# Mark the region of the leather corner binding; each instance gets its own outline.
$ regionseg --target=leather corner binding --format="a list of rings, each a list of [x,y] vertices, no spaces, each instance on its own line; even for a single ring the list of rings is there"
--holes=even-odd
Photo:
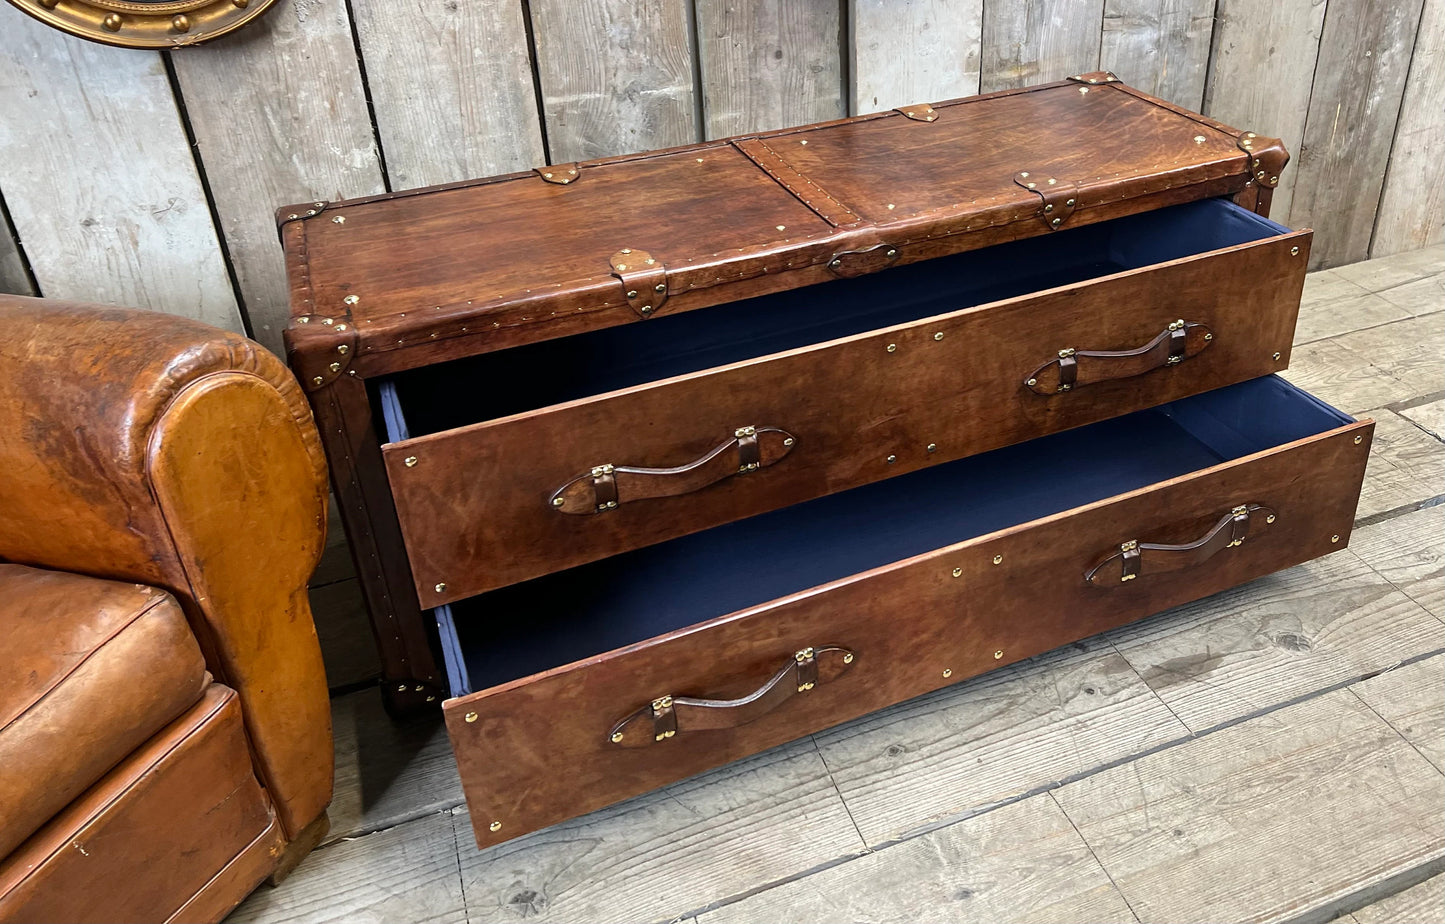
[[[1271,189],[1277,187],[1282,173],[1289,161],[1290,156],[1281,139],[1259,135],[1253,132],[1245,132],[1237,140],[1237,146],[1249,155],[1251,177],[1259,186]]]
[[[1076,182],[1063,180],[1034,171],[1025,171],[1015,175],[1014,182],[1021,187],[1040,196],[1043,205],[1037,217],[1051,230],[1060,230],[1078,207],[1078,186]]]
[[[1068,77],[1067,80],[1071,82],[1093,86],[1122,82],[1120,78],[1111,72],[1107,71],[1095,71]]]
[[[546,182],[558,185],[568,185],[580,178],[580,168],[576,162],[533,168],[535,172]]]
[[[933,122],[938,119],[938,115],[931,105],[924,103],[901,107],[894,110],[912,121]]]
[[[861,250],[835,253],[828,261],[827,266],[830,272],[841,278],[852,278],[877,272],[890,266],[898,260],[899,252],[896,246],[889,244],[880,244]]]
[[[336,316],[303,315],[293,318],[286,334],[291,367],[307,392],[316,391],[329,385],[349,371],[350,363],[357,350],[359,338],[349,315]]]
[[[612,274],[620,280],[623,286],[623,293],[630,307],[644,318],[652,317],[666,303],[669,293],[669,288],[664,264],[645,251],[625,248],[612,255],[610,259]]]
[[[284,206],[278,209],[275,214],[278,231],[287,224],[293,221],[301,221],[318,216],[329,207],[330,203],[326,201],[317,201],[298,205]]]

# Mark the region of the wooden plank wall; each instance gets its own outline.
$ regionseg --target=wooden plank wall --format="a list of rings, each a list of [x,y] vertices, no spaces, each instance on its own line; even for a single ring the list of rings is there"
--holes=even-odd
[[[1278,220],[1316,229],[1315,265],[1341,265],[1445,240],[1444,0],[794,0],[282,0],[259,24],[208,46],[159,52],[110,49],[62,35],[0,5],[0,291],[150,307],[246,331],[277,350],[287,307],[271,212],[279,204],[353,196],[666,146],[1053,80],[1101,67],[1154,94],[1241,127],[1282,136],[1296,157],[1274,202]]]

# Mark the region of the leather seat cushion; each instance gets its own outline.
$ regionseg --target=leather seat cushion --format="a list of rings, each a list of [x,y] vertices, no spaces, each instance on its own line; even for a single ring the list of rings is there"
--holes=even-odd
[[[210,681],[202,654],[179,605],[169,594],[155,588],[9,564],[0,566],[0,708],[0,858],[8,853],[126,757],[199,700]]]

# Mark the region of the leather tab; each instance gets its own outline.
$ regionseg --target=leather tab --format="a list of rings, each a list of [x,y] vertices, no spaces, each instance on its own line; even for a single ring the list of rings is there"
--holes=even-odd
[[[1281,139],[1262,136],[1252,132],[1246,132],[1237,139],[1237,146],[1248,154],[1250,159],[1250,172],[1253,182],[1264,188],[1272,189],[1278,186],[1280,175],[1290,159]]]
[[[624,248],[611,257],[610,262],[613,273],[623,284],[624,295],[629,305],[643,318],[652,317],[665,303],[669,294],[665,266],[646,251]]]
[[[1093,86],[1122,82],[1120,78],[1108,71],[1096,71],[1068,77],[1067,80],[1071,82]]]
[[[795,652],[795,662],[797,666],[797,692],[801,693],[810,691],[816,687],[818,680],[818,665],[814,648],[810,647]]]
[[[661,741],[667,738],[674,737],[677,731],[677,718],[673,696],[667,695],[653,701],[651,705],[654,741]]]
[[[1141,556],[1137,540],[1130,540],[1121,545],[1121,556],[1122,570],[1121,583],[1136,579],[1139,575],[1140,571]]]
[[[894,110],[909,119],[916,121],[933,122],[938,119],[938,115],[931,105],[925,103],[899,107]]]
[[[761,468],[761,452],[756,427],[749,426],[738,429],[735,433],[738,449],[739,473],[747,473]]]
[[[580,178],[580,170],[577,163],[559,164],[534,168],[535,172],[546,182],[558,185],[567,185]]]
[[[836,253],[828,262],[827,267],[833,274],[842,278],[852,278],[877,272],[890,266],[897,261],[899,253],[895,245],[881,244],[862,250]]]
[[[618,507],[618,496],[614,466],[610,464],[604,464],[593,468],[591,474],[595,508],[598,513]]]
[[[1014,180],[1016,184],[1040,196],[1043,204],[1038,216],[1050,230],[1059,230],[1073,214],[1078,204],[1078,186],[1076,182],[1062,180],[1033,171],[1025,171],[1015,175]]]

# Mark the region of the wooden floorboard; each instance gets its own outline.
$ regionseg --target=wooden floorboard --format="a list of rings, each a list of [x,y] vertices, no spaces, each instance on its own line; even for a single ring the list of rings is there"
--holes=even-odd
[[[1190,734],[1115,650],[1102,639],[1091,639],[921,697],[814,737],[861,834],[872,847],[947,817],[976,812]]]
[[[1054,795],[1141,921],[1291,921],[1309,909],[1327,909],[1399,876],[1445,864],[1445,776],[1346,688],[1241,723],[1061,788]]]
[[[1445,274],[1445,246],[1437,245],[1334,268],[1331,272],[1372,292],[1380,292],[1391,289],[1429,277],[1439,277]],[[1445,310],[1445,304],[1437,302],[1434,310]]]
[[[1411,317],[1411,313],[1404,308],[1339,275],[1336,270],[1326,270],[1307,275],[1294,338],[1294,344],[1304,344]]]
[[[1351,919],[1358,924],[1440,924],[1445,921],[1445,875],[1436,875],[1428,880],[1380,901],[1356,910]]]
[[[1445,493],[1445,444],[1400,415],[1381,407],[1359,415],[1376,420],[1375,433],[1357,510],[1357,518],[1363,519],[1390,511],[1412,507]]]
[[[1445,399],[1437,399],[1430,402],[1402,409],[1399,413],[1416,426],[1438,439],[1445,440]]]
[[[1357,684],[1351,688],[1360,699],[1387,722],[1441,772],[1445,773],[1445,689],[1445,656],[1437,656],[1397,668]]]
[[[1374,569],[1436,617],[1445,619],[1445,547],[1445,505],[1437,505],[1357,529],[1351,538],[1351,550]]]

